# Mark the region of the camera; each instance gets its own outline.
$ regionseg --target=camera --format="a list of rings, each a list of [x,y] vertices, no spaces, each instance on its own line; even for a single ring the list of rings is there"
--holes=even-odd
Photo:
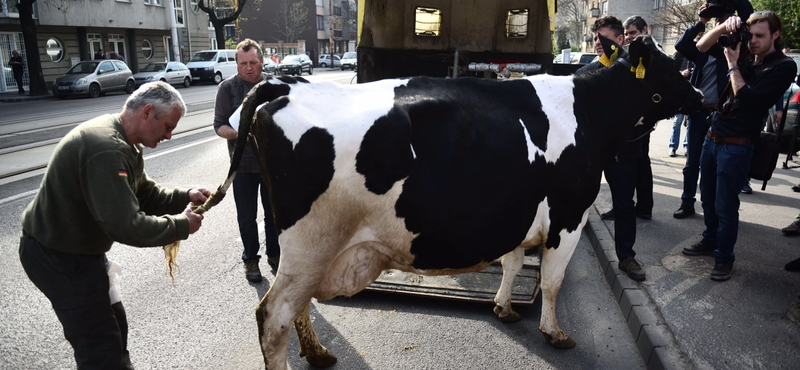
[[[706,9],[698,14],[700,17],[707,18],[717,18],[722,16],[726,14],[733,14],[736,12],[738,5],[738,0],[708,0],[706,4]]]
[[[745,43],[750,41],[753,35],[747,30],[745,25],[743,25],[735,32],[731,33],[720,36],[717,42],[719,46],[724,47],[733,47],[740,42],[744,44]]]

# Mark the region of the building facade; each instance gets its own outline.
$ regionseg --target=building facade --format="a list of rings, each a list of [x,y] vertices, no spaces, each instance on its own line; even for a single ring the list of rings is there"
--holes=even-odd
[[[119,58],[124,60],[134,73],[148,63],[166,60],[187,62],[195,51],[213,48],[214,29],[210,27],[207,14],[200,10],[195,0],[95,0],[81,1],[63,1],[61,10],[40,0],[34,3],[34,21],[37,26],[37,40],[43,74],[47,84],[60,76],[76,63],[82,60],[92,59],[101,48],[105,51],[105,58]],[[18,50],[25,60],[25,49],[15,0],[0,0],[3,11],[0,15],[0,61],[6,67],[12,50]],[[3,73],[0,77],[0,92],[16,90],[16,83],[10,73]],[[28,65],[23,82],[27,86],[28,78]]]
[[[305,52],[316,64],[320,54],[329,54],[331,49],[331,28],[333,32],[333,52],[341,56],[344,52],[356,50],[357,28],[357,6],[355,0],[262,0],[260,9],[256,10],[246,7],[242,12],[242,17],[248,20],[239,22],[240,38],[250,38],[258,41],[263,45],[292,45],[277,48],[276,53],[282,56],[298,52]],[[298,4],[307,11],[307,18],[300,21],[297,27],[300,31],[291,36],[281,18],[286,18],[286,8]]]

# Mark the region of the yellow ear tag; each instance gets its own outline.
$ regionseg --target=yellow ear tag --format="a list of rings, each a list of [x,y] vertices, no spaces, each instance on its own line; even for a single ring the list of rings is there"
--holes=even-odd
[[[616,46],[612,45],[611,44],[611,48],[613,51],[611,58],[607,57],[605,53],[601,55],[600,59],[599,57],[599,62],[605,66],[606,68],[610,65],[617,59],[619,54],[619,50]]]
[[[639,58],[639,63],[635,71],[637,80],[638,79],[643,79],[645,78],[645,74],[646,68],[643,66],[642,57]]]

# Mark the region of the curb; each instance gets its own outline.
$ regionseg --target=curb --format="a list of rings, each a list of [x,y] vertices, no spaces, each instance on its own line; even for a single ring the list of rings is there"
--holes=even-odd
[[[686,356],[681,350],[673,334],[669,329],[652,299],[642,285],[628,278],[626,274],[619,269],[614,244],[614,240],[605,222],[601,219],[597,210],[592,206],[584,231],[587,235],[598,260],[599,266],[626,321],[630,332],[640,354],[647,368],[651,370],[669,369],[679,370],[688,369],[692,367]]]
[[[48,95],[36,96],[24,95],[20,95],[8,97],[4,97],[0,94],[0,102],[11,103],[23,102],[44,100],[55,99],[55,97],[51,94],[46,94]]]

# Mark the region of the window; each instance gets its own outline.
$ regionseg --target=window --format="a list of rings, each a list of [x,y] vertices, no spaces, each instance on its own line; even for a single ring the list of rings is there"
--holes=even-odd
[[[608,2],[606,1],[605,0],[602,4],[602,12],[603,14],[607,14],[608,12]]]
[[[18,18],[19,14],[17,8],[18,0],[0,0],[0,7],[3,7],[0,10],[0,16],[8,17],[13,18]]]
[[[145,5],[146,4],[149,5],[162,6],[162,0],[143,0]]]
[[[196,14],[199,13],[199,5],[197,0],[191,0],[190,4],[192,12]]]
[[[117,69],[121,71],[128,70],[128,68],[126,64],[124,62],[120,61],[113,61],[114,65],[118,68]]]
[[[324,16],[320,15],[318,15],[316,16],[317,20],[317,30],[324,30]]]
[[[527,9],[516,9],[508,11],[506,21],[506,29],[505,34],[507,38],[523,38],[527,37],[527,33],[529,13]]]
[[[432,8],[417,7],[415,14],[415,35],[422,36],[439,36],[441,27],[441,10]]]
[[[114,66],[111,61],[106,61],[108,62],[102,62],[99,67],[98,70],[100,72],[110,72],[115,70],[114,67]]]
[[[177,26],[183,26],[184,24],[183,9],[182,3],[183,5],[183,0],[172,0],[173,2],[174,9],[175,15],[175,21]]]
[[[59,62],[63,60],[64,54],[64,50],[63,43],[59,40],[55,38],[50,38],[46,44],[46,52],[52,62]]]
[[[143,40],[141,45],[141,49],[143,56],[147,59],[152,59],[153,55],[153,51],[152,44],[149,40],[145,39],[146,40]]]

